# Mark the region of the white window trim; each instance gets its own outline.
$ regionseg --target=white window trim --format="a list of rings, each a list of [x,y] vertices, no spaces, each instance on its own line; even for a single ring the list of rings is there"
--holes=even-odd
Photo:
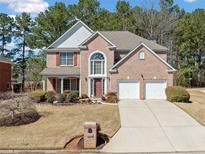
[[[74,66],[74,52],[60,52],[60,57],[59,55],[60,61],[60,66]],[[73,64],[71,65],[65,65],[65,64],[61,65],[61,54],[64,54],[62,53],[66,53],[66,62],[67,64],[67,58],[68,60],[67,55],[67,54],[72,53],[73,55]]]
[[[144,51],[141,51],[139,54],[139,58],[140,60],[144,60],[145,59],[145,55]]]
[[[90,75],[95,75],[96,77],[97,75],[104,75],[105,74],[105,68],[103,67],[103,62],[105,62],[105,60],[90,60],[90,66],[91,66],[91,61],[93,63],[92,66],[94,67],[92,69],[93,74],[90,74]],[[94,74],[95,71],[95,67],[94,66],[95,66],[94,62],[101,62],[101,71],[103,71],[104,72],[104,74]],[[102,68],[103,68],[103,69]],[[103,70],[104,69],[104,70]]]
[[[94,97],[94,79],[93,78],[90,79],[90,95],[91,97]],[[92,87],[92,90],[91,90]],[[91,84],[92,83],[92,85]],[[92,81],[93,80],[93,81]],[[91,82],[92,81],[92,82]]]
[[[90,77],[88,79],[88,96],[90,97],[94,97],[94,81],[93,84],[93,95],[91,95],[91,80],[93,80],[97,77],[94,78]],[[107,93],[107,78],[106,77],[102,77],[101,80],[105,79],[104,80],[104,95],[108,94]],[[103,91],[102,92],[102,97],[103,95]],[[103,86],[102,89],[103,90]]]
[[[78,88],[77,84],[78,86],[77,79],[75,78],[65,78],[62,80],[69,80],[69,87],[71,88],[65,90],[72,90],[72,82],[74,81],[75,82],[75,86],[77,86],[74,88],[78,89]],[[66,87],[64,86],[63,86],[64,88]],[[64,83],[65,85],[65,82]]]
[[[88,62],[88,76],[91,77],[107,77],[107,59],[106,55],[101,51],[97,50],[93,52],[89,55]],[[104,56],[104,60],[105,64],[104,65],[104,74],[91,74],[91,59],[92,55],[97,54],[95,53],[99,53],[103,55]]]
[[[105,54],[106,53],[101,52],[103,51],[95,50],[97,51],[93,51],[89,56],[88,61],[88,83],[87,81],[88,87],[88,96],[90,97],[94,97],[92,96],[91,95],[91,86],[90,88],[91,84],[91,79],[100,78],[105,79],[105,94],[107,94],[107,58]],[[94,53],[99,53],[103,55],[104,57],[104,63],[105,61],[104,66],[104,72],[103,76],[102,74],[91,74],[91,67],[90,69],[91,65],[91,58],[93,54],[96,54]]]

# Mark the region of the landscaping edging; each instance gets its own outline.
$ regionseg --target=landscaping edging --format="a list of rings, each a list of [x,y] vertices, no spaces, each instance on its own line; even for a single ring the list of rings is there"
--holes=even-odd
[[[50,149],[46,150],[40,150],[42,149],[36,150],[32,150],[33,149],[29,150],[0,150],[0,153],[3,154],[19,154],[23,153],[27,154],[26,153],[38,154],[42,153],[40,154],[52,154],[67,153],[71,154],[82,153],[100,153],[100,150],[67,150],[63,149],[49,150]]]

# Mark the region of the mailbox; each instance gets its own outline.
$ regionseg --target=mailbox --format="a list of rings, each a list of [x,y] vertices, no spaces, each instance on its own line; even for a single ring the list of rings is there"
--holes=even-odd
[[[84,148],[87,149],[94,149],[96,148],[97,140],[97,123],[95,122],[85,122],[84,125]]]

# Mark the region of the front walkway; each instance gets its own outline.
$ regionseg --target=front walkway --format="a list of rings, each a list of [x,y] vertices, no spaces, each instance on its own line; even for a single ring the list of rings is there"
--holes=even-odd
[[[205,151],[205,127],[202,126],[190,116],[170,102],[159,100],[147,100],[143,101],[129,100],[119,101],[119,106],[121,121],[121,128],[111,140],[105,147],[102,151],[111,153],[112,152],[122,153],[129,152],[172,152],[195,151]]]

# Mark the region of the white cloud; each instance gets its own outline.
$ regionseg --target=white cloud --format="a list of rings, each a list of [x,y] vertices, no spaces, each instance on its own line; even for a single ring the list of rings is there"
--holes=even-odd
[[[47,9],[49,5],[48,4],[48,3],[43,0],[0,0],[0,2],[7,3],[8,3],[8,7],[16,12],[20,13],[22,12],[33,13],[35,14],[43,11]]]
[[[0,0],[0,2],[4,3],[8,3],[16,1],[14,0]]]
[[[183,0],[186,2],[192,3],[198,0]]]
[[[13,18],[14,20],[16,16],[17,15],[9,15],[9,17]]]

